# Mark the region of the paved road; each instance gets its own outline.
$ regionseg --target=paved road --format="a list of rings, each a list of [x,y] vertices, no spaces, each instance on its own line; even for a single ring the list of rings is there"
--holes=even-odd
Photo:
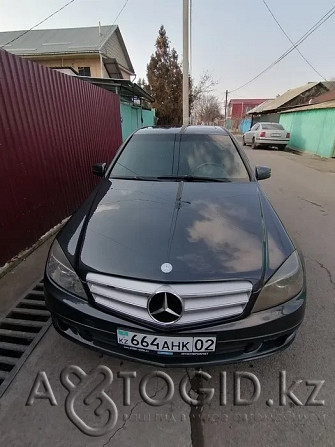
[[[114,359],[79,347],[59,337],[51,327],[47,333],[31,355],[0,402],[0,417],[1,445],[14,446],[117,446],[202,447],[259,445],[264,446],[335,446],[335,350],[335,176],[334,161],[324,162],[279,152],[245,149],[253,165],[264,164],[272,167],[272,178],[263,182],[263,187],[290,233],[300,246],[305,256],[308,282],[308,302],[306,318],[294,344],[286,351],[270,358],[252,362],[208,369],[211,379],[199,385],[216,389],[212,401],[200,407],[191,407],[178,396],[178,384],[187,371],[179,369],[164,370],[173,378],[175,389],[174,400],[162,407],[151,407],[144,403],[139,394],[139,382],[148,372],[154,372],[154,368]],[[114,373],[114,380],[110,388],[110,395],[118,406],[119,418],[115,428],[107,435],[92,438],[84,434],[65,416],[64,403],[68,393],[59,381],[60,371],[69,365],[78,365],[88,373],[101,364],[110,367]],[[288,385],[295,380],[304,381],[294,390],[304,404],[313,387],[305,385],[305,380],[325,380],[324,385],[315,400],[325,400],[324,406],[296,406],[289,401],[286,406],[279,406],[279,371],[286,371]],[[254,373],[261,383],[261,396],[257,402],[249,406],[233,406],[233,375],[238,371]],[[51,406],[49,400],[39,399],[31,406],[25,405],[36,375],[40,371],[45,371],[58,405]],[[120,371],[137,371],[137,377],[131,380],[130,406],[123,406],[122,380],[115,375]],[[165,394],[166,390],[161,379],[154,378],[149,382],[148,393],[156,398]],[[222,371],[226,371],[227,387],[227,404],[220,406],[219,385]],[[75,409],[82,418],[93,424],[94,416],[91,411],[84,411],[81,401],[86,393],[75,401]],[[194,371],[188,370],[192,385],[191,396],[196,397],[199,384],[193,377]],[[242,383],[242,396],[250,396],[252,389],[245,379]],[[35,276],[42,269],[41,256],[25,262],[35,262]],[[265,404],[271,398],[274,405]]]

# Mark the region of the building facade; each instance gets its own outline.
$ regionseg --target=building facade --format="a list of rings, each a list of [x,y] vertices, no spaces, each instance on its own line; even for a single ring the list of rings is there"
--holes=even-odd
[[[265,101],[265,99],[255,99],[246,98],[242,99],[231,99],[228,104],[227,111],[227,127],[233,130],[238,130],[240,126],[241,122],[248,112],[252,109]]]

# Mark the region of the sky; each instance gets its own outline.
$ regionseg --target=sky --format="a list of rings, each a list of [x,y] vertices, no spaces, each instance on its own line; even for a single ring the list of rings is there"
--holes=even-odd
[[[191,67],[193,77],[196,83],[204,72],[208,72],[217,83],[214,92],[222,101],[226,90],[232,91],[251,79],[285,52],[291,45],[269,13],[262,0],[192,0]],[[164,24],[172,47],[176,48],[181,62],[182,58],[182,0],[129,0],[116,22],[122,34],[138,79],[146,75],[146,66],[154,49],[159,27]],[[272,98],[290,89],[309,82],[322,80],[295,50],[281,62],[244,88],[229,94],[229,98]],[[126,0],[77,0],[36,29],[94,26],[113,24]],[[325,14],[334,5],[333,0],[266,0],[275,16],[292,40],[297,40]],[[65,4],[68,0],[0,0],[0,31],[28,29]],[[300,51],[326,79],[335,78],[335,14],[299,46]]]

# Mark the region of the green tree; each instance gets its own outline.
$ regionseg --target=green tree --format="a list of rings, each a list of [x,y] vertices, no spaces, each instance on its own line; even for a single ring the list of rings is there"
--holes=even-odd
[[[147,66],[147,77],[150,89],[150,92],[154,99],[152,106],[156,109],[156,114],[159,125],[181,125],[182,121],[182,72],[178,58],[178,54],[174,48],[170,49],[170,43],[163,25],[159,30],[159,34],[156,41],[156,49]]]
[[[143,89],[146,92],[150,94],[151,94],[150,88],[145,79],[143,78],[139,78],[137,82],[137,85]],[[141,104],[143,108],[147,109],[151,109],[152,105],[150,101],[148,101],[143,98],[141,100]]]
[[[139,85],[151,94],[154,98],[154,102],[151,106],[156,109],[156,115],[159,125],[181,125],[183,112],[182,105],[183,75],[181,65],[178,60],[178,56],[177,52],[174,48],[170,49],[170,43],[163,25],[159,28],[159,33],[156,42],[156,48],[155,53],[151,56],[149,64],[147,66],[147,73],[148,85],[143,78],[138,80]],[[200,107],[207,121],[211,121],[213,114],[218,115],[218,106],[214,107],[213,98],[209,101],[208,95],[217,83],[206,70],[202,75],[197,86],[189,76],[189,103],[190,111],[193,116],[198,112]],[[205,102],[207,106],[206,114],[203,110]]]
[[[139,78],[137,82],[137,86],[138,85],[144,90],[149,93],[150,93],[150,88],[148,84],[147,84],[145,79],[143,78]]]

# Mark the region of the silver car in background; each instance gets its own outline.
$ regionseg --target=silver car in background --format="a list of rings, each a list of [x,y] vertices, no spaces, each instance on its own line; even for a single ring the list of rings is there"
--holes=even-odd
[[[261,122],[255,124],[248,132],[244,133],[243,138],[243,145],[250,145],[254,150],[258,147],[267,147],[274,146],[283,151],[289,142],[290,138],[290,133],[286,131],[282,125],[278,123]]]

